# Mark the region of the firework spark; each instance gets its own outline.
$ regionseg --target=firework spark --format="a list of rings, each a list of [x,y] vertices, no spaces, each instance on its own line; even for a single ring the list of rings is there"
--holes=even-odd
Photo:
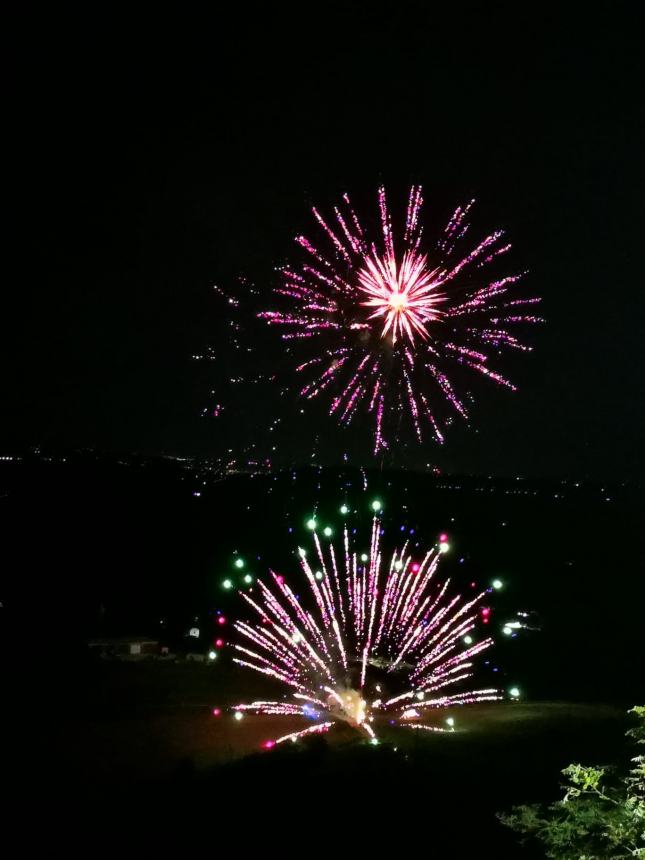
[[[498,230],[476,243],[468,243],[469,215],[473,202],[456,209],[437,241],[422,249],[421,213],[423,202],[421,186],[411,187],[402,234],[397,248],[384,188],[378,192],[380,221],[377,241],[370,240],[346,193],[333,218],[326,220],[315,207],[312,211],[329,250],[323,250],[303,235],[295,238],[305,255],[300,265],[281,268],[281,281],[276,290],[284,309],[263,311],[259,316],[270,324],[282,326],[282,337],[309,352],[295,368],[308,379],[299,392],[307,399],[326,393],[330,398],[329,412],[343,425],[349,424],[361,408],[373,417],[375,453],[388,447],[387,435],[400,425],[399,415],[406,414],[420,442],[427,428],[439,443],[454,412],[467,419],[466,395],[458,393],[453,376],[464,368],[514,390],[516,386],[490,366],[490,358],[505,349],[530,350],[510,331],[517,325],[543,321],[529,310],[539,298],[509,298],[522,275],[486,274],[511,247]],[[448,403],[448,413],[444,419],[436,413],[440,403]]]
[[[409,720],[424,716],[433,709],[503,698],[494,688],[462,689],[474,672],[474,659],[494,643],[490,636],[475,642],[470,634],[476,626],[485,590],[470,599],[451,594],[448,581],[437,578],[440,549],[437,545],[420,557],[405,544],[386,560],[381,545],[381,522],[377,514],[372,521],[369,552],[356,552],[345,528],[342,552],[338,552],[332,541],[322,541],[312,519],[315,554],[310,563],[307,551],[299,547],[301,566],[309,588],[310,605],[291,589],[283,576],[272,572],[270,584],[258,579],[259,595],[239,592],[257,616],[255,623],[240,621],[234,624],[243,641],[235,645],[235,662],[283,683],[291,693],[281,701],[261,700],[235,706],[234,711],[273,715],[301,716],[315,721],[314,727],[279,738],[276,743],[327,728],[335,722],[345,722],[375,739],[374,720],[385,716],[403,726],[434,729]]]

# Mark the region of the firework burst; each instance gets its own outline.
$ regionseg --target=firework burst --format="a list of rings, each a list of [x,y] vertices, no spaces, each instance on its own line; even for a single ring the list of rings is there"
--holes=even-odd
[[[375,454],[388,446],[387,436],[398,435],[401,415],[406,414],[419,442],[427,431],[438,441],[443,443],[445,427],[456,413],[467,419],[469,394],[460,394],[452,377],[461,368],[513,390],[516,386],[490,366],[490,358],[505,349],[530,350],[512,332],[515,326],[543,321],[529,311],[539,298],[511,298],[510,294],[523,275],[485,274],[496,269],[497,260],[511,249],[502,231],[495,231],[476,243],[469,243],[469,215],[473,202],[456,209],[437,241],[422,248],[421,214],[423,202],[421,186],[411,187],[403,230],[395,248],[394,232],[384,188],[378,189],[380,227],[376,241],[371,240],[346,194],[327,221],[315,207],[312,212],[324,237],[322,246],[301,235],[296,238],[305,258],[296,266],[283,266],[277,292],[284,309],[263,311],[259,317],[283,329],[282,338],[298,343],[304,354],[296,369],[307,379],[299,394],[309,399],[325,394],[330,398],[329,412],[345,426],[363,409],[373,418]],[[448,404],[445,416],[441,404]]]
[[[468,599],[451,593],[449,580],[443,581],[436,575],[440,556],[447,544],[439,544],[422,555],[413,554],[407,543],[386,558],[381,547],[381,522],[377,514],[372,521],[369,552],[356,553],[346,528],[340,553],[331,541],[320,537],[312,520],[314,550],[311,562],[305,549],[299,548],[301,567],[309,589],[310,605],[291,589],[284,577],[272,571],[270,583],[258,580],[258,596],[239,592],[257,616],[255,622],[240,621],[234,626],[245,642],[235,645],[235,662],[278,681],[290,689],[290,695],[278,701],[257,701],[235,705],[236,713],[301,716],[315,721],[314,725],[271,741],[271,745],[329,728],[335,722],[345,722],[375,739],[374,720],[385,717],[409,728],[441,729],[416,721],[432,709],[500,699],[499,691],[492,688],[472,689],[467,685],[474,672],[474,659],[494,643],[490,636],[475,642],[470,634],[479,619],[479,606],[487,591]]]

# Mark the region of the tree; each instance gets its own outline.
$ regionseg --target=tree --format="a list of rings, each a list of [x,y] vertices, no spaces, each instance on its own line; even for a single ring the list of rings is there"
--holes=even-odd
[[[607,768],[571,764],[562,771],[568,781],[564,788],[564,798],[545,808],[539,805],[523,805],[514,807],[511,812],[497,815],[503,824],[525,835],[525,839],[532,836],[543,843],[547,857],[559,860],[622,860],[636,857],[645,858],[645,756],[640,754],[630,759],[633,765],[626,775],[615,775]],[[626,733],[639,746],[645,745],[645,706],[636,706],[630,712],[637,718],[637,726]]]

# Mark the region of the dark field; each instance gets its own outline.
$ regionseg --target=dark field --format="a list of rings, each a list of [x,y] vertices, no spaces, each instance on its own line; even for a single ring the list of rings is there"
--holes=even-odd
[[[93,677],[85,684],[85,699],[76,703],[55,730],[61,734],[55,744],[75,769],[80,783],[98,784],[117,780],[146,780],[170,776],[183,767],[202,772],[215,765],[234,762],[245,756],[261,751],[261,755],[277,756],[287,746],[264,752],[262,742],[308,726],[307,721],[292,717],[262,717],[248,714],[240,723],[234,720],[229,708],[247,697],[251,688],[254,696],[281,696],[281,689],[229,666],[220,668],[181,664],[164,664],[150,661],[132,664],[108,663],[93,668]],[[385,720],[377,727],[380,740],[413,755],[430,752],[458,759],[463,742],[470,750],[479,744],[530,741],[551,735],[580,733],[582,745],[598,738],[607,728],[612,736],[624,715],[610,706],[555,702],[519,703],[471,705],[434,712],[425,722],[441,726],[449,715],[456,720],[456,731],[448,735],[422,735],[389,726]],[[372,755],[380,753],[349,728],[342,727],[321,736],[332,749],[367,748]],[[212,715],[214,706],[222,709],[221,717]]]
[[[550,801],[557,790],[560,770],[572,760],[610,762],[624,758],[625,714],[612,706],[549,702],[514,703],[456,708],[432,714],[438,726],[449,713],[457,720],[455,733],[428,736],[384,725],[376,727],[382,743],[375,748],[348,728],[333,729],[326,735],[264,751],[262,742],[304,726],[302,719],[247,716],[238,724],[225,709],[250,691],[259,696],[271,690],[231,668],[144,662],[135,664],[104,664],[93,668],[74,707],[44,728],[44,739],[53,751],[52,774],[59,774],[58,796],[86,815],[130,820],[132,809],[122,807],[123,795],[141,798],[135,818],[171,807],[174,820],[190,822],[197,811],[206,813],[219,833],[230,815],[292,815],[297,826],[323,827],[315,812],[340,817],[335,830],[343,839],[377,847],[381,813],[410,821],[410,830],[401,834],[402,845],[414,846],[416,826],[430,828],[433,845],[457,857],[478,856],[483,842],[496,857],[520,857],[514,837],[495,821],[495,813],[519,801]],[[352,823],[353,815],[371,822],[362,835]],[[221,717],[212,716],[212,706],[222,707]],[[526,849],[521,856],[539,856]]]

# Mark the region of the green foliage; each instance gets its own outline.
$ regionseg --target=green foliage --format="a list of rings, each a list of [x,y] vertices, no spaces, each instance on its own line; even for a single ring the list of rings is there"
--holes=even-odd
[[[568,781],[564,787],[564,798],[545,808],[538,805],[526,805],[514,807],[511,812],[498,815],[503,824],[521,833],[525,838],[533,837],[543,843],[546,856],[558,860],[625,860],[629,858],[645,858],[645,756],[639,755],[631,759],[632,766],[627,775],[620,776],[603,767],[590,767],[572,763],[563,772]],[[645,745],[645,706],[636,706],[630,712],[637,718],[637,725],[626,733],[638,745]]]

